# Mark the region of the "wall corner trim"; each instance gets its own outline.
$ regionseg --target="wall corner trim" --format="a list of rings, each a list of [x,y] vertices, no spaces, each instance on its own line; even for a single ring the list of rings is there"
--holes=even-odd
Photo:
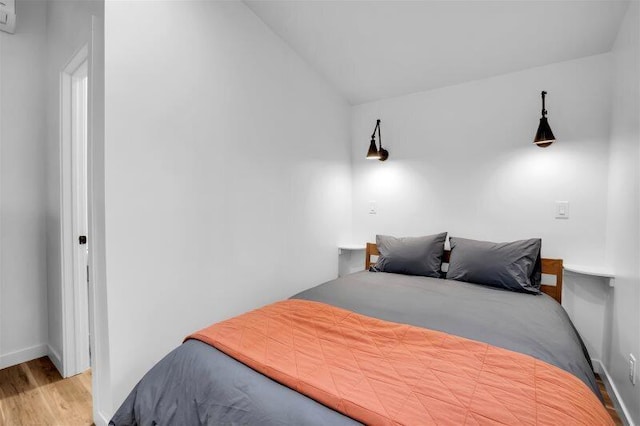
[[[99,411],[94,419],[95,425],[98,426],[108,426],[109,422],[107,419],[107,418],[102,411]]]
[[[62,359],[60,355],[55,349],[50,346],[52,345],[47,345],[47,355],[58,371],[63,378],[63,364]]]

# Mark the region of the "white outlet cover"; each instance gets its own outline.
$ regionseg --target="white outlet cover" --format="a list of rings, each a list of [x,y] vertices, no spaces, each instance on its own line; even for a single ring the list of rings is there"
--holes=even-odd
[[[0,30],[11,34],[15,33],[16,21],[16,17],[15,0],[0,0]]]
[[[0,22],[0,31],[3,31],[8,33],[13,34],[15,33],[16,23],[16,15],[11,13],[10,13],[5,16],[3,16]],[[2,21],[7,21],[5,22]]]
[[[1,8],[8,12],[15,14],[16,10],[15,5],[15,0],[0,0],[0,8]]]

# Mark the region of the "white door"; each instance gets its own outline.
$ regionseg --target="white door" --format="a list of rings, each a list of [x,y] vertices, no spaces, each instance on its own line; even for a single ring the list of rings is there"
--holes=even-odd
[[[77,296],[75,307],[75,324],[76,344],[78,349],[76,363],[78,373],[90,368],[89,304],[88,299],[88,246],[87,242],[88,234],[87,165],[88,115],[88,64],[86,60],[71,74],[71,166],[73,233],[73,273],[74,289]]]

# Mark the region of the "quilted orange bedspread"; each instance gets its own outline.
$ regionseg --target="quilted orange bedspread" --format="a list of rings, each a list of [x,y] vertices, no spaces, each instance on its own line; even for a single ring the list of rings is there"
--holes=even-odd
[[[322,303],[302,300],[285,300],[210,326],[188,337],[207,343],[267,376],[341,413],[366,424],[461,425],[497,424],[514,425],[611,425],[612,420],[599,400],[583,382],[569,373],[530,356],[441,332],[372,318]]]

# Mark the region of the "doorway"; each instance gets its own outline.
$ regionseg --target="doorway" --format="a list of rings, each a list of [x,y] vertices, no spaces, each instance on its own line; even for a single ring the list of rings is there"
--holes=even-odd
[[[88,192],[87,153],[89,129],[88,111],[89,99],[88,45],[75,54],[61,74],[61,178],[61,202],[62,282],[63,361],[63,377],[69,377],[83,372],[91,368],[90,320],[88,250]]]

